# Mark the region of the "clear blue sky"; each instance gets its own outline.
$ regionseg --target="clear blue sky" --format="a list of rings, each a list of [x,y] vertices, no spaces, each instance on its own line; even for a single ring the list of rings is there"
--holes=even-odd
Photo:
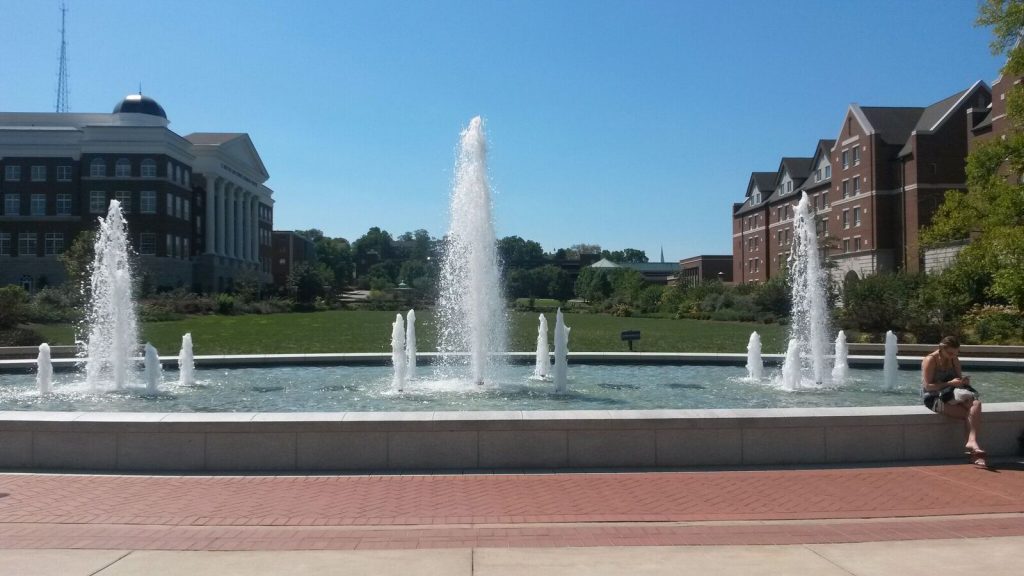
[[[275,190],[275,228],[316,228],[354,240],[375,224],[395,235],[422,227],[439,238],[447,227],[447,203],[459,132],[475,114],[486,118],[497,232],[539,241],[548,252],[577,243],[596,243],[607,249],[640,248],[656,261],[661,245],[668,261],[699,254],[731,254],[731,205],[743,198],[750,171],[775,171],[782,156],[811,156],[818,138],[834,138],[848,105],[926,106],[979,81],[994,81],[1003,60],[989,54],[989,30],[973,27],[977,3],[971,0],[771,1],[387,1],[69,0],[70,103],[72,112],[106,112],[139,85],[166,109],[173,130],[182,135],[195,131],[249,132],[271,175],[268,185]],[[0,0],[0,111],[53,111],[59,48],[59,0]]]

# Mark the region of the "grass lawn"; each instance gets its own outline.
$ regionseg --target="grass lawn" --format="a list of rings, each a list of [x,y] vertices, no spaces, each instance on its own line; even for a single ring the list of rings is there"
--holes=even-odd
[[[192,332],[195,354],[390,352],[391,326],[396,312],[358,311],[327,311],[323,312],[230,316],[198,316],[179,321],[145,323],[142,328],[142,339],[154,344],[163,355],[177,354],[183,333]],[[783,353],[785,345],[785,326],[653,318],[623,318],[593,314],[566,314],[566,324],[571,328],[570,351],[625,351],[629,347],[619,339],[622,330],[641,330],[641,340],[634,342],[634,350],[646,352],[745,352],[750,333],[755,330],[760,333],[764,353]],[[535,349],[538,313],[510,312],[510,349],[514,351],[531,351]],[[436,350],[436,332],[432,311],[417,311],[417,338],[419,351]],[[67,325],[33,325],[50,344],[74,344],[73,329]],[[547,314],[550,333],[553,339],[554,314]]]

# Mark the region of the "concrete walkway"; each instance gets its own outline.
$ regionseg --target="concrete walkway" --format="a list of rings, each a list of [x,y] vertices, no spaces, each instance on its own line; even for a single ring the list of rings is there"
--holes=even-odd
[[[961,463],[894,467],[731,471],[289,476],[158,476],[0,473],[0,574],[118,575],[123,574],[474,574],[889,574],[1021,574],[1020,550],[1024,550],[1024,464],[1010,461],[985,470]]]

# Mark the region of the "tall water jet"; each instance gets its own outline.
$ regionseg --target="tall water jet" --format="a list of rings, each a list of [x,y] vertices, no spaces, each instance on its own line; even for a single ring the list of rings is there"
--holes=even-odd
[[[548,326],[545,316],[540,313],[539,318],[538,334],[535,361],[534,377],[541,379],[549,377],[551,360],[549,355]]]
[[[450,203],[450,222],[441,272],[440,296],[438,301],[439,333],[439,349],[446,364],[451,366],[457,353],[468,352],[471,375],[474,382],[482,385],[488,372],[488,365],[506,350],[506,322],[500,286],[496,240],[492,218],[492,205],[486,167],[486,142],[481,118],[476,116],[462,133]]]
[[[760,380],[763,375],[763,361],[761,355],[762,348],[760,338],[758,333],[754,330],[749,339],[747,348],[748,354],[746,367],[748,371],[748,378],[752,380]]]
[[[835,352],[834,363],[832,371],[832,380],[834,384],[842,385],[848,377],[848,347],[845,332],[840,329],[835,340]]]
[[[897,337],[890,329],[886,334],[885,339],[883,369],[884,382],[887,389],[891,390],[895,388],[898,368],[897,350],[898,352]]]
[[[156,348],[147,342],[145,346],[144,367],[144,372],[147,392],[152,393],[158,392],[160,382],[161,378],[162,368]]]
[[[195,381],[195,372],[192,340],[191,333],[183,334],[181,347],[178,358],[179,374],[179,384],[183,386],[192,386]]]
[[[135,304],[132,294],[132,273],[129,255],[128,230],[118,200],[111,200],[106,218],[99,218],[99,229],[94,246],[95,254],[91,269],[91,299],[87,319],[89,332],[86,347],[86,380],[95,391],[102,383],[112,381],[115,389],[125,388],[132,357],[138,349],[138,331]]]
[[[416,376],[417,356],[417,350],[415,326],[416,317],[413,308],[407,312],[406,319],[406,336],[405,340],[406,354],[406,380],[414,380]]]
[[[826,356],[829,340],[829,320],[827,306],[826,280],[819,253],[814,218],[807,193],[803,193],[796,209],[794,223],[794,241],[788,260],[792,304],[790,340],[799,343],[801,364],[800,372],[808,372],[814,383],[819,384],[826,382],[829,375]]]
[[[53,372],[50,347],[46,342],[39,346],[39,350],[37,358],[37,385],[40,395],[45,395],[51,393],[51,387]]]
[[[556,314],[556,322],[554,334],[554,354],[555,358],[553,379],[555,384],[555,391],[558,393],[563,393],[567,391],[567,358],[569,334],[571,329],[564,324],[564,319],[560,307]]]
[[[401,314],[396,314],[396,318],[392,328],[392,336],[391,340],[392,352],[393,374],[393,388],[400,392],[404,390],[404,386],[406,382],[406,365],[407,359],[406,352],[405,329],[404,322]]]

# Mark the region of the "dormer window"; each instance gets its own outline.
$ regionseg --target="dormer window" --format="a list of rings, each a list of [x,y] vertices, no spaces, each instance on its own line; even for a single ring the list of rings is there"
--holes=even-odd
[[[752,196],[751,199],[751,205],[755,205],[761,203],[761,195],[760,191],[755,191]]]
[[[826,165],[824,169],[824,178],[827,179],[831,178],[831,165]]]

